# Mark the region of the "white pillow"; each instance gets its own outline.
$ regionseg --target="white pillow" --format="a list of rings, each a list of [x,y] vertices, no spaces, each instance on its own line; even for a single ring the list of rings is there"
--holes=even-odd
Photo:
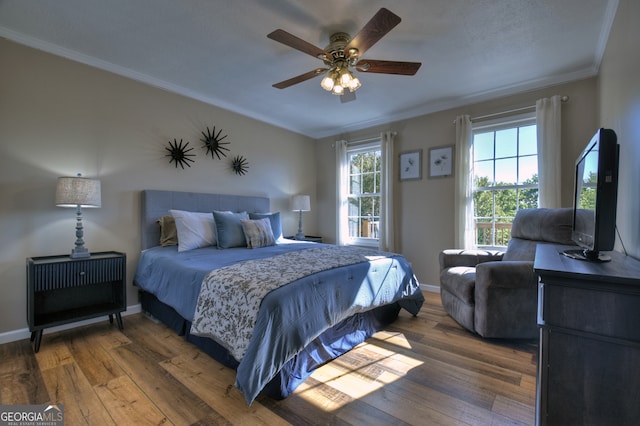
[[[216,245],[215,223],[212,213],[191,212],[178,210],[169,210],[175,221],[178,238],[178,251],[180,252],[202,247]]]

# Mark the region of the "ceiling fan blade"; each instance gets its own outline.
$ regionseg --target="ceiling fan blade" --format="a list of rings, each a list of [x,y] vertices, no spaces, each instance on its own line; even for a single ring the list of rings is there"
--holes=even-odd
[[[405,62],[393,61],[377,60],[361,59],[355,66],[356,70],[363,72],[388,74],[409,75],[415,75],[422,63],[418,62]]]
[[[327,57],[327,53],[322,49],[295,36],[281,29],[277,29],[267,35],[267,37],[274,40],[300,51],[320,59]]]
[[[283,89],[291,86],[305,81],[315,77],[327,71],[327,68],[318,68],[308,72],[294,77],[284,81],[272,85],[272,86],[279,89]]]
[[[384,36],[392,29],[401,22],[401,18],[385,8],[381,8],[373,17],[356,35],[347,45],[344,49],[345,53],[349,51],[349,49],[354,48],[358,49],[358,55],[360,56]]]
[[[340,94],[340,99],[341,103],[345,103],[350,102],[356,100],[356,93],[349,90],[345,90],[341,96]]]

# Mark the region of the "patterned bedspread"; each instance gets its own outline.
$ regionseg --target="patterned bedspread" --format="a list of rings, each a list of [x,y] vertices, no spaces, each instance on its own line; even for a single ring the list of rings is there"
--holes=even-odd
[[[205,277],[201,288],[191,329],[192,334],[211,338],[226,348],[237,361],[242,361],[252,337],[261,302],[266,294],[273,290],[304,277],[323,271],[344,266],[386,258],[392,254],[364,248],[339,246],[322,246],[278,255],[273,257],[246,261],[209,272]],[[364,310],[371,309],[376,306],[355,307],[348,315]]]

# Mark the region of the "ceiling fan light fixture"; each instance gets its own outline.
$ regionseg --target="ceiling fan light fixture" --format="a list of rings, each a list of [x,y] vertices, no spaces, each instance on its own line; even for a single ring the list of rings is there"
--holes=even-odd
[[[333,68],[325,75],[320,84],[323,89],[329,91],[335,95],[342,95],[347,88],[351,93],[361,87],[361,83],[359,80],[347,66],[338,66]]]
[[[383,7],[377,12],[352,39],[348,33],[338,32],[331,35],[329,39],[329,45],[322,49],[300,38],[281,29],[271,32],[267,37],[288,46],[319,59],[324,63],[324,67],[297,76],[273,85],[274,88],[283,89],[318,76],[326,72],[320,83],[323,89],[337,95],[343,95],[346,89],[351,93],[355,92],[362,84],[354,74],[355,71],[383,74],[414,75],[421,66],[421,62],[405,62],[367,59],[360,57],[390,31],[401,22],[400,17]],[[350,100],[356,99],[352,94]]]
[[[349,83],[349,85],[348,87],[350,92],[355,92],[360,86],[361,88],[361,84],[358,78],[354,76]]]
[[[331,72],[330,72],[322,79],[321,83],[321,87],[325,90],[328,91],[332,91],[333,87],[334,89],[335,82]]]
[[[353,78],[353,74],[345,67],[340,70],[340,85],[344,88],[350,87],[350,83]]]

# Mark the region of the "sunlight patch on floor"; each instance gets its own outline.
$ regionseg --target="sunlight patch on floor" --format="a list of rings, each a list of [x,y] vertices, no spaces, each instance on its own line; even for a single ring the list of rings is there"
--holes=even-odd
[[[424,363],[400,352],[412,347],[402,333],[379,332],[346,354],[330,362],[315,370],[311,377],[321,384],[310,384],[306,382],[300,385],[296,393],[306,401],[326,411],[334,411],[346,405],[355,399],[360,399],[403,377],[412,369]],[[334,398],[318,398],[318,392],[331,394],[330,390],[319,391],[322,384],[336,391]],[[390,344],[399,347],[399,353],[389,349]],[[380,342],[385,342],[385,347],[380,346]]]

